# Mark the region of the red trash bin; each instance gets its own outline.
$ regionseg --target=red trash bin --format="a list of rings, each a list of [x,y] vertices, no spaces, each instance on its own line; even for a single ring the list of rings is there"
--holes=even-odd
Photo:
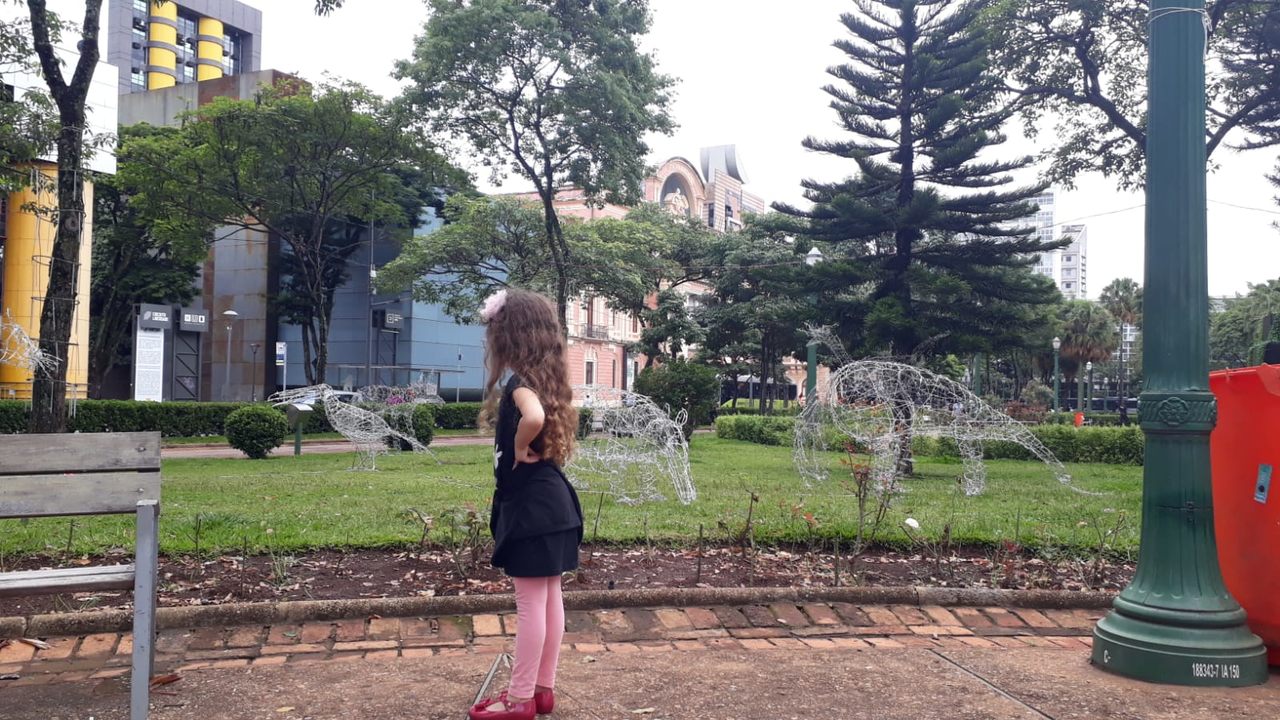
[[[1280,475],[1280,365],[1263,365],[1257,367],[1211,373],[1210,386],[1218,401],[1218,422],[1211,436],[1213,503],[1219,560],[1227,587],[1247,612],[1249,627],[1267,643],[1269,664],[1280,665],[1280,482],[1273,483],[1272,475]]]

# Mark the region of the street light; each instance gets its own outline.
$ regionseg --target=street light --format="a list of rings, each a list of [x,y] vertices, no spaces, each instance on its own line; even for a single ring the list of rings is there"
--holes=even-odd
[[[1144,308],[1147,350],[1143,358],[1144,387],[1139,415],[1146,442],[1139,563],[1132,581],[1114,601],[1113,610],[1095,627],[1091,661],[1104,670],[1140,680],[1184,685],[1237,686],[1263,684],[1268,678],[1264,645],[1245,625],[1245,614],[1223,583],[1215,538],[1209,440],[1217,418],[1216,400],[1208,388],[1208,314],[1206,200],[1204,20],[1204,0],[1152,0],[1149,17],[1148,127],[1146,153],[1146,203]]]
[[[255,343],[250,344],[252,358],[251,365],[251,402],[256,402],[257,375],[258,367],[256,364],[256,355],[261,347],[261,343]]]
[[[221,314],[225,322],[226,336],[227,343],[226,347],[224,384],[222,393],[223,401],[230,401],[231,367],[232,337],[233,333],[234,321],[238,318],[239,314],[233,309],[228,309]]]
[[[1053,379],[1054,389],[1053,408],[1055,413],[1060,412],[1060,378],[1059,367],[1061,340],[1059,337],[1055,336],[1052,341],[1052,345],[1054,352],[1054,364]]]
[[[1087,389],[1085,409],[1089,413],[1093,412],[1092,399],[1094,389],[1093,378],[1093,365],[1092,361],[1086,362],[1087,380],[1088,384]]]
[[[806,404],[817,401],[817,347],[816,340],[811,338],[807,345]],[[805,255],[805,263],[808,267],[813,268],[824,260],[823,253],[815,246]],[[810,296],[810,301],[816,308],[817,302],[816,294]]]

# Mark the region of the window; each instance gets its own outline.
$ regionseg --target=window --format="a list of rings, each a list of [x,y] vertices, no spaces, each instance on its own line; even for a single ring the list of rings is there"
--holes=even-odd
[[[708,226],[712,228],[716,228],[716,224],[715,205],[710,203],[707,207],[708,209]]]
[[[584,367],[584,384],[589,385],[595,385],[595,367],[596,363],[594,358],[589,358],[585,360]]]
[[[1074,263],[1074,257],[1076,256],[1071,255],[1067,255],[1065,256],[1064,257],[1064,263],[1065,263],[1069,264]]]
[[[617,360],[615,357],[611,362],[610,387],[617,387]]]
[[[632,316],[632,333],[637,335],[640,331],[639,322],[639,318]]]
[[[1069,290],[1074,288],[1074,283],[1070,282],[1064,282],[1064,287]]]
[[[145,73],[141,71],[133,71],[131,74],[131,88],[135,90],[146,90],[146,84]]]

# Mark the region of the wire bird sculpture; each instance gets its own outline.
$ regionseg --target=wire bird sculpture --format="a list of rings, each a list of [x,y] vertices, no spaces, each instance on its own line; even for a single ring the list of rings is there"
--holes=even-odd
[[[373,385],[364,387],[360,391],[360,395],[363,400],[370,403],[383,406],[397,406],[403,404],[425,403],[430,404],[444,404],[444,400],[438,395],[437,383],[421,382],[402,386]]]
[[[911,440],[916,436],[948,439],[957,443],[963,464],[962,486],[966,495],[979,495],[985,487],[986,469],[981,457],[984,442],[1000,441],[1018,444],[1049,466],[1058,481],[1068,485],[1072,480],[1063,465],[1025,426],[984,402],[958,382],[918,367],[889,361],[852,361],[832,374],[817,401],[807,404],[797,420],[793,458],[798,472],[808,481],[820,481],[828,478],[822,455],[834,445],[850,441],[868,450],[872,457],[871,480],[877,494],[901,492],[900,480],[904,472],[902,459],[909,456]]]
[[[592,410],[592,423],[600,430],[582,439],[565,471],[574,484],[584,490],[593,489],[591,484],[608,485],[610,493],[621,503],[632,504],[665,499],[658,488],[669,481],[681,503],[688,504],[696,499],[697,493],[691,478],[687,441],[683,432],[685,415],[683,410],[674,419],[646,396],[614,388],[595,386],[576,386],[575,395],[583,399],[582,407]]]
[[[57,358],[42,351],[38,342],[30,337],[22,326],[15,321],[7,311],[0,319],[0,365],[5,365],[29,369],[33,371],[53,371],[59,363]]]
[[[428,448],[411,435],[392,427],[387,418],[379,414],[341,400],[329,385],[322,384],[277,392],[268,400],[276,405],[323,402],[323,410],[330,425],[357,448],[357,458],[353,469],[376,470],[376,458],[392,449],[389,443],[434,455]]]

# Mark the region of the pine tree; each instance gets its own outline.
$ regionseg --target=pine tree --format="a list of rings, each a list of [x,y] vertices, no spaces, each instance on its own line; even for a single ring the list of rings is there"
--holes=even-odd
[[[1044,186],[1013,187],[1009,173],[1029,166],[1032,158],[994,159],[991,149],[1006,141],[1000,129],[1017,108],[1006,101],[999,80],[989,71],[987,42],[979,21],[981,3],[952,0],[854,0],[857,10],[840,18],[850,36],[834,43],[850,60],[827,71],[839,81],[824,88],[850,139],[805,139],[804,147],[856,162],[859,173],[839,182],[804,181],[805,197],[814,204],[808,210],[780,204],[777,209],[791,218],[790,231],[822,246],[828,258],[847,261],[850,287],[840,295],[842,337],[849,347],[906,358],[918,352],[963,354],[999,349],[993,346],[1019,333],[1009,322],[1032,315],[1018,312],[1017,307],[1052,302],[1057,294],[1051,283],[1028,272],[1035,255],[1062,245],[1038,242],[1019,221],[1035,211],[1031,200]]]

